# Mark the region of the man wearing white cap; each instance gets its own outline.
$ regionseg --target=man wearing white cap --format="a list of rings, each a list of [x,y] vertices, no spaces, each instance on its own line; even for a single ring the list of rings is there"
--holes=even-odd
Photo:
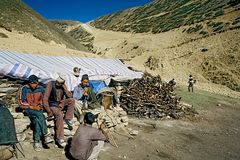
[[[67,124],[70,130],[72,129],[72,124],[71,119],[73,118],[74,112],[74,99],[72,98],[72,94],[67,88],[65,84],[65,81],[60,75],[56,80],[51,82],[47,83],[43,99],[43,103],[48,115],[48,117],[50,117],[54,116],[56,121],[56,132],[55,130],[56,138],[56,144],[61,148],[63,148],[66,144],[64,141],[64,122]],[[66,110],[66,112],[65,117],[63,114],[62,110]]]

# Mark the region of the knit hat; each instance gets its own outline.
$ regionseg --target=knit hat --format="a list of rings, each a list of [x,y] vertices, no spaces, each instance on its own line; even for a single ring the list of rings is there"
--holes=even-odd
[[[28,79],[29,83],[37,83],[38,81],[38,77],[35,75],[31,75],[31,77],[30,75]]]
[[[88,112],[84,115],[84,120],[86,123],[92,125],[90,124],[94,123],[95,119],[95,116],[92,114],[94,113]]]
[[[87,74],[84,74],[82,77],[81,81],[85,80],[89,80],[89,78]]]

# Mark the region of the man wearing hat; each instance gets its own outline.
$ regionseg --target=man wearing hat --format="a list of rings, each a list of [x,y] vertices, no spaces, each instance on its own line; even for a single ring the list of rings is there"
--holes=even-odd
[[[53,141],[47,134],[47,127],[43,113],[43,100],[44,88],[38,84],[38,77],[34,75],[31,75],[28,79],[28,83],[22,87],[20,88],[18,96],[19,96],[19,102],[20,106],[23,110],[25,115],[26,115],[30,118],[33,129],[33,136],[34,144],[33,146],[35,151],[41,151],[42,146],[41,144],[41,140],[43,139],[45,144],[49,143]]]
[[[74,76],[79,77],[80,75],[80,68],[76,67],[75,68],[74,66],[73,71]]]
[[[71,129],[72,131],[72,124],[71,119],[73,118],[74,112],[74,99],[72,98],[72,94],[67,88],[65,84],[65,81],[63,77],[59,76],[56,80],[51,82],[47,83],[45,90],[43,101],[44,106],[48,114],[48,118],[54,116],[56,121],[55,125],[55,131],[56,143],[58,147],[63,148],[66,144],[64,141],[64,123],[68,125],[70,131]],[[67,110],[66,111],[65,117],[63,114],[63,110]]]
[[[73,91],[75,86],[77,86],[80,82],[81,81],[80,72],[81,69],[78,67],[74,67],[73,70],[72,74],[74,75],[72,76],[71,77],[71,81],[67,82],[69,83],[65,85],[69,86],[69,89],[72,93]]]
[[[81,82],[78,86],[74,87],[73,97],[76,101],[75,102],[75,108],[77,117],[79,120],[82,114],[82,112],[83,106],[86,110],[88,106],[88,108],[93,109],[99,107],[100,107],[100,105],[97,100],[96,96],[91,87],[89,87],[89,78],[87,74],[84,74],[82,77]]]

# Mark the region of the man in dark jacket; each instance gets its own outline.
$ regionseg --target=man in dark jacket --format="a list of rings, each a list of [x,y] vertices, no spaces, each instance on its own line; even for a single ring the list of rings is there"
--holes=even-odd
[[[38,77],[34,76],[36,75],[31,75],[28,80],[27,84],[20,88],[19,93],[19,102],[20,106],[23,110],[25,115],[26,115],[30,118],[33,129],[34,149],[36,151],[41,151],[42,146],[41,145],[41,139],[45,139],[45,143],[49,143],[53,141],[48,135],[47,137],[47,127],[43,113],[43,100],[44,88],[38,84]]]
[[[192,75],[189,76],[188,85],[188,91],[191,92],[189,91],[193,92],[194,83],[196,83],[196,80],[194,80]]]
[[[56,121],[55,132],[56,139],[56,143],[58,147],[63,148],[66,144],[64,141],[64,123],[66,123],[71,131],[72,127],[72,124],[71,119],[73,118],[74,112],[74,99],[72,98],[72,94],[67,88],[65,84],[65,80],[60,76],[59,76],[56,81],[49,82],[46,86],[43,101],[44,106],[48,114],[48,117],[54,116]],[[65,117],[63,114],[62,110],[66,110],[66,112]]]

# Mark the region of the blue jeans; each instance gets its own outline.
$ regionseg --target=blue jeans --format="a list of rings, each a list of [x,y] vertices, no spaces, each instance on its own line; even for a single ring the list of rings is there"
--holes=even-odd
[[[30,118],[31,124],[33,128],[32,127],[33,131],[33,140],[36,141],[40,141],[43,137],[46,133],[47,135],[47,127],[44,115],[43,116],[43,112],[42,110],[38,110],[26,109],[24,112],[24,114]]]

